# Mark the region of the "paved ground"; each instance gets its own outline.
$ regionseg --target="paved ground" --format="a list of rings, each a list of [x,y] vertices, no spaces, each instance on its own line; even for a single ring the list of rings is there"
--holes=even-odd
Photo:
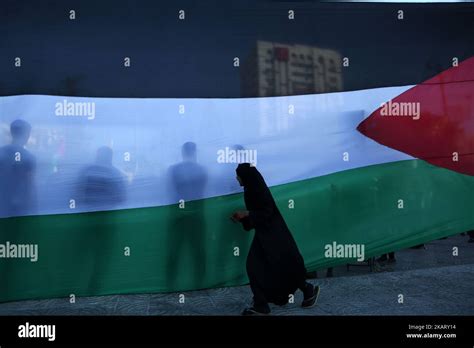
[[[426,249],[408,249],[396,253],[397,263],[389,265],[380,265],[375,272],[370,273],[367,267],[351,267],[348,271],[345,266],[334,269],[334,277],[313,279],[311,283],[321,286],[321,294],[317,306],[311,309],[301,309],[299,305],[302,299],[301,293],[297,291],[294,304],[289,304],[284,307],[272,306],[273,315],[474,315],[474,298],[473,294],[474,276],[474,243],[467,243],[468,236],[455,236],[447,239],[435,241],[426,245]],[[0,304],[0,315],[233,315],[238,314],[251,300],[251,293],[248,286],[185,292],[185,304],[179,303],[179,294],[158,294],[124,295],[78,298],[75,304],[69,304],[68,299],[56,299],[33,301],[23,301]],[[453,256],[452,250],[454,246],[458,247],[460,256]],[[400,295],[403,295],[403,303],[399,303]],[[320,271],[318,276],[324,276],[325,272]]]

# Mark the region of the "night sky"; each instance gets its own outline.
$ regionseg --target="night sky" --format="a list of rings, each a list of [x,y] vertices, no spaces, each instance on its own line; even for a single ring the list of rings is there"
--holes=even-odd
[[[240,71],[233,66],[233,57],[240,57],[242,63],[258,40],[317,46],[336,50],[350,59],[350,67],[342,69],[344,90],[352,90],[419,83],[451,65],[452,56],[461,61],[474,55],[474,4],[334,4],[310,2],[252,1],[171,1],[167,3],[160,1],[1,1],[0,3],[0,95],[31,94],[55,94],[112,97],[240,97]],[[14,68],[14,57],[22,57],[22,68]],[[131,57],[131,67],[126,69],[123,65],[123,57]],[[177,15],[180,9],[186,10],[186,20],[180,21]],[[287,16],[289,8],[295,10],[295,20],[290,21]],[[69,9],[76,10],[76,20],[69,20]],[[398,9],[404,10],[404,20],[397,20]]]

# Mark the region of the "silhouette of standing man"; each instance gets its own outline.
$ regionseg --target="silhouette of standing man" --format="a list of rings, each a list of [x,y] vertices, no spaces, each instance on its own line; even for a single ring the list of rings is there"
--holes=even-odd
[[[31,128],[30,124],[23,120],[19,119],[12,122],[10,126],[10,130],[12,138],[12,144],[0,148],[0,217],[4,217],[26,215],[33,213],[36,206],[36,200],[34,180],[36,167],[36,160],[34,155],[24,148],[30,137]]]
[[[98,148],[95,163],[88,166],[80,173],[79,186],[79,201],[87,206],[88,210],[101,210],[114,209],[126,200],[126,194],[125,179],[121,172],[112,165],[113,155],[113,150],[106,146]]]
[[[169,223],[167,241],[167,247],[173,252],[168,255],[167,270],[167,278],[169,282],[169,286],[173,288],[200,287],[205,275],[206,254],[204,248],[205,226],[203,197],[208,178],[207,170],[197,162],[196,144],[192,142],[186,142],[182,147],[182,161],[170,167],[168,171],[168,188],[172,199],[175,203],[184,204],[177,211],[173,211]],[[193,278],[189,279],[181,277],[186,269],[192,269]],[[178,273],[178,262],[182,264]]]
[[[102,146],[97,151],[95,163],[89,165],[81,171],[77,185],[77,193],[81,208],[87,211],[97,211],[117,209],[126,199],[126,184],[125,179],[120,170],[113,166],[113,151],[110,147]],[[116,229],[117,223],[112,214],[102,214],[99,222],[95,224],[95,228],[91,229],[96,233],[94,245],[89,245],[86,251],[81,250],[81,257],[86,252],[87,259],[94,263],[90,270],[88,284],[90,291],[103,291],[110,278],[115,274],[112,271],[114,266],[111,258],[105,257],[100,257],[101,254],[113,255],[112,250],[117,249],[117,236]],[[85,233],[83,238],[74,242],[78,245],[84,245],[90,241]],[[88,229],[92,228],[89,224]]]

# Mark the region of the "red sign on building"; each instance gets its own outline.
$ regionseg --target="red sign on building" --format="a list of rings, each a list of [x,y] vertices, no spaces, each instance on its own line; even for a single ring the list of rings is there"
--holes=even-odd
[[[274,52],[275,56],[278,61],[288,61],[289,59],[289,50],[288,48],[280,47],[275,47]]]

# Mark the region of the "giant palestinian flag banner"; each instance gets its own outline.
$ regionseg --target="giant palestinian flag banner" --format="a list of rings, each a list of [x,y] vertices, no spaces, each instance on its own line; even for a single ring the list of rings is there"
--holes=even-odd
[[[12,67],[0,89],[0,189],[0,301],[36,298],[154,292],[167,292],[246,284],[245,262],[253,232],[246,232],[228,218],[233,211],[244,208],[242,190],[234,176],[237,163],[251,162],[261,171],[305,259],[308,271],[349,263],[474,229],[474,46],[460,33],[464,58],[444,56],[448,64],[427,72],[424,79],[399,77],[398,67],[412,65],[402,59],[386,72],[391,77],[382,84],[374,71],[370,83],[352,79],[352,88],[340,86],[338,90],[317,90],[287,95],[236,97],[212,97],[216,83],[207,81],[209,95],[192,98],[159,94],[136,96],[131,85],[123,89],[112,81],[97,89],[95,76],[81,86],[81,77],[64,80],[58,93],[28,81],[20,67],[35,64],[22,45],[23,57],[11,56]],[[458,8],[428,8],[426,37],[431,37],[440,16],[448,16],[446,32],[457,32]],[[399,16],[398,7],[357,7],[344,10],[358,21],[362,18]],[[354,69],[346,76],[358,76],[364,65],[342,54],[335,69],[344,77],[345,69]],[[136,61],[122,52],[115,57],[120,61],[124,81],[129,81]],[[338,245],[364,246],[363,259],[338,252]],[[283,47],[271,51],[278,63],[299,59]],[[37,18],[12,5],[8,16]],[[64,76],[68,62],[59,63],[53,76]],[[68,34],[50,34],[64,39],[76,35],[77,26]],[[88,7],[84,7],[79,18],[87,22]],[[412,31],[402,32],[410,48]],[[389,41],[384,52],[401,48]],[[134,71],[145,82],[149,71]],[[78,71],[100,72],[79,64]],[[329,5],[321,5],[322,13],[334,11]],[[169,81],[156,75],[156,85]],[[230,55],[231,69],[240,69]],[[362,29],[354,29],[375,41]],[[154,25],[146,22],[136,30]],[[130,98],[121,94],[130,88]],[[466,18],[474,18],[470,7]],[[13,43],[3,44],[1,53]],[[101,80],[112,75],[106,70]],[[252,9],[257,14],[264,9]]]

